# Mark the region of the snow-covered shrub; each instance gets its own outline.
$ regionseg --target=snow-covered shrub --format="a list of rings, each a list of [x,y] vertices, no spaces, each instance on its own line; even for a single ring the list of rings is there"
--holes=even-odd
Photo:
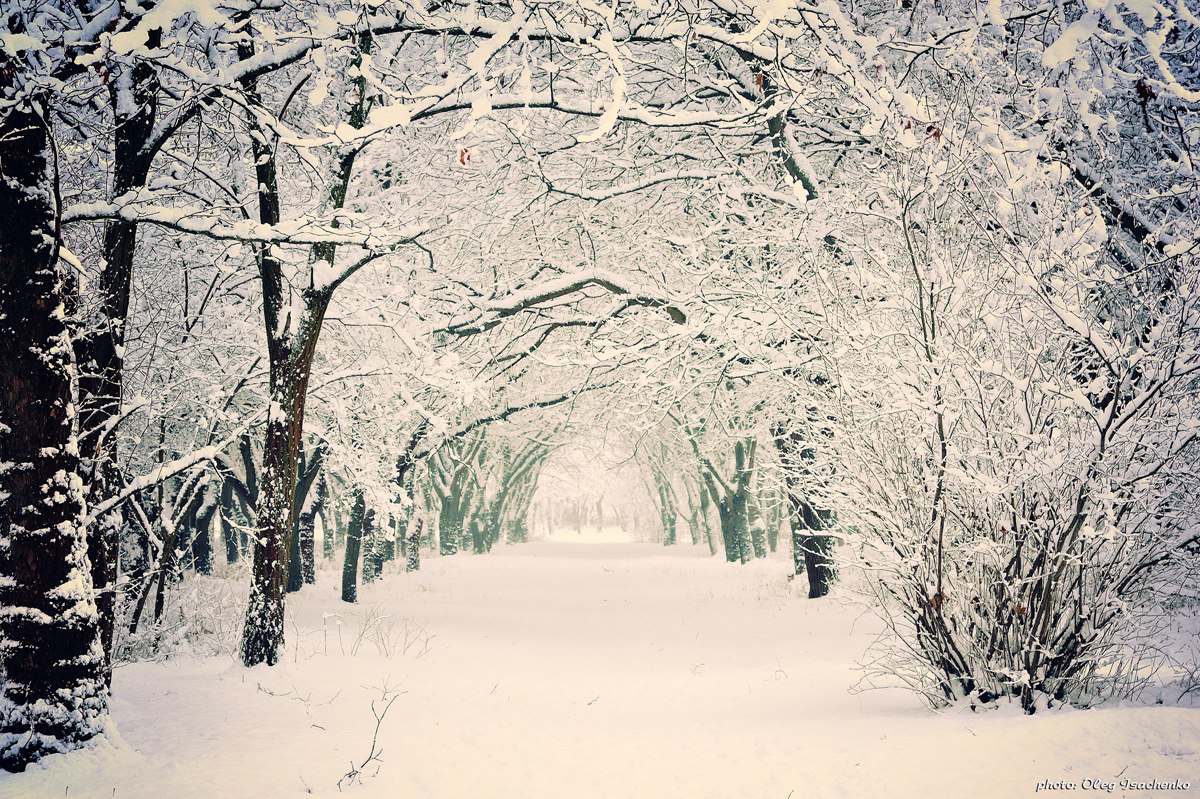
[[[1009,186],[978,189],[979,176],[991,172],[971,146],[916,141],[855,212],[835,217],[845,237],[855,237],[862,254],[830,303],[843,334],[834,357],[838,367],[837,508],[853,529],[851,557],[892,634],[877,666],[902,676],[935,700],[1013,695],[1032,713],[1040,698],[1083,703],[1133,690],[1147,675],[1143,654],[1163,604],[1194,571],[1200,513],[1198,393],[1200,386],[1200,272],[1194,256],[1148,258],[1135,270],[1121,254],[1133,245],[1107,226],[1095,203],[1056,165],[1040,161],[1036,144],[1009,142],[1008,162],[1019,175],[990,174]]]
[[[185,580],[174,584],[166,591],[163,611],[158,621],[153,621],[151,612],[145,611],[137,631],[130,633],[129,618],[119,619],[114,658],[116,663],[164,659],[180,655],[201,657],[221,655],[236,656],[246,600],[245,575],[238,575],[236,579],[189,574]],[[127,603],[125,615],[131,615],[133,603]]]

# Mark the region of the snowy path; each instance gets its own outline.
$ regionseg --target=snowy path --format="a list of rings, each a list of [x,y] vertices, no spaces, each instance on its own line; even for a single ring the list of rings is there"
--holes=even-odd
[[[1010,712],[930,714],[912,695],[894,689],[852,694],[853,663],[869,641],[873,623],[834,599],[813,603],[794,594],[783,559],[731,567],[688,547],[552,543],[506,548],[489,556],[430,560],[418,576],[393,575],[364,589],[357,609],[337,601],[331,573],[291,603],[295,621],[284,666],[247,671],[225,657],[123,667],[116,676],[118,741],[0,781],[0,797],[291,797],[339,794],[337,782],[369,749],[374,723],[369,705],[385,685],[402,690],[380,728],[381,761],[367,768],[360,784],[342,784],[342,796],[443,798],[698,797],[1032,797],[1038,780],[1135,779],[1190,780],[1188,792],[1114,791],[1115,796],[1200,796],[1200,711],[1135,708],[1049,714],[1031,719]],[[367,634],[352,655],[357,633],[373,614],[391,658]],[[336,620],[322,612],[343,613],[340,644]]]

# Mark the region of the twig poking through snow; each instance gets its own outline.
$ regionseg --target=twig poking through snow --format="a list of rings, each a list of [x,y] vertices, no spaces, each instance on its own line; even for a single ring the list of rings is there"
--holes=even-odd
[[[337,786],[340,792],[343,782],[353,785],[356,781],[361,784],[363,771],[372,763],[377,764],[375,770],[370,776],[376,776],[382,761],[382,750],[378,746],[378,737],[383,722],[390,708],[404,691],[393,691],[385,682],[380,690],[381,696],[380,700],[372,700],[371,708],[375,723],[370,749],[365,759],[356,767],[352,760],[350,770],[338,781]],[[380,710],[378,703],[383,703]]]

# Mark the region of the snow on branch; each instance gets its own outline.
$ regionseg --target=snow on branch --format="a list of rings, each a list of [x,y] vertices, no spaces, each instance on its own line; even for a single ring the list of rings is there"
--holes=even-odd
[[[490,414],[477,418],[466,424],[445,434],[437,444],[429,444],[413,451],[410,459],[415,461],[427,456],[448,442],[466,436],[480,428],[493,423],[506,420],[515,415],[526,411],[544,409],[572,401],[586,392],[612,387],[615,383],[586,384],[552,397],[509,406]]]
[[[642,179],[614,185],[602,190],[594,190],[586,188],[572,189],[564,187],[543,176],[543,180],[551,192],[581,199],[600,202],[651,188],[668,182],[692,180],[707,180],[735,174],[734,170],[705,168],[707,169],[681,170],[674,172],[665,172],[646,176]]]
[[[623,277],[601,270],[592,270],[584,274],[569,274],[494,300],[483,307],[483,314],[472,321],[452,322],[444,331],[459,336],[470,336],[495,328],[506,319],[554,300],[580,292],[589,287],[597,287],[615,295],[629,298],[631,304],[652,308],[662,308],[675,324],[684,324],[688,320],[685,312],[671,299],[657,295],[640,287],[630,285]]]
[[[439,225],[436,220],[396,227],[355,223],[354,215],[340,211],[335,219],[298,219],[271,225],[248,220],[224,221],[209,207],[172,207],[140,203],[128,198],[119,198],[116,202],[75,204],[65,209],[62,219],[64,224],[71,223],[116,220],[153,224],[180,232],[203,236],[216,240],[263,244],[291,244],[295,245],[336,244],[362,247],[373,250],[382,250],[408,243]]]
[[[88,509],[84,524],[92,524],[139,492],[149,488],[205,462],[212,461],[217,458],[221,451],[235,440],[236,435],[219,444],[202,447],[184,456],[163,464],[148,472],[128,482],[121,491]],[[238,437],[243,432],[244,428],[239,428],[237,432]]]

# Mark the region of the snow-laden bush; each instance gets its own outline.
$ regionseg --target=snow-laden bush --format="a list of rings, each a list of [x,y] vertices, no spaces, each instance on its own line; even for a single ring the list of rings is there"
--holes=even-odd
[[[234,578],[189,574],[185,580],[172,584],[165,593],[162,613],[156,622],[150,609],[144,609],[142,618],[136,630],[131,632],[130,618],[119,619],[113,662],[120,663],[164,659],[181,655],[201,657],[222,655],[237,656],[247,592],[244,569],[237,569],[238,575]],[[126,603],[125,616],[132,616],[133,603]]]
[[[1132,692],[1148,675],[1147,653],[1165,602],[1194,576],[1200,514],[1198,391],[1200,387],[1200,274],[1194,256],[1147,258],[1135,269],[1118,248],[1136,247],[1108,227],[1093,203],[1061,169],[1038,160],[1036,152],[1006,154],[1023,175],[1004,192],[975,186],[985,168],[970,147],[917,142],[892,172],[885,171],[859,211],[836,217],[843,236],[859,238],[850,279],[831,287],[831,320],[843,330],[831,362],[837,364],[836,447],[835,505],[851,529],[849,558],[863,573],[873,604],[891,629],[876,667],[900,675],[935,701],[1015,695],[1030,713],[1044,700],[1082,703]]]

